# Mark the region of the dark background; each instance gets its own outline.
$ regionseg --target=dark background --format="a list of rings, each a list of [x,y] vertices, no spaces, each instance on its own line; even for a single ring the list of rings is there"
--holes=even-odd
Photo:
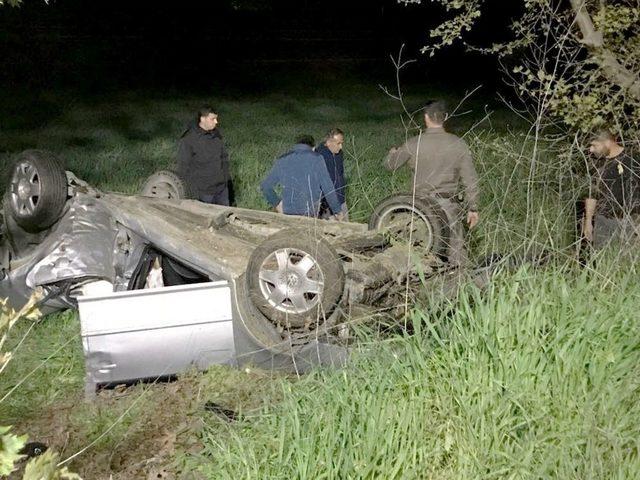
[[[204,91],[217,90],[254,93],[295,84],[315,85],[316,81],[337,81],[348,78],[375,84],[393,82],[395,70],[389,57],[397,54],[404,43],[405,57],[419,60],[403,71],[403,83],[467,90],[481,84],[491,90],[499,86],[499,71],[495,59],[466,52],[461,46],[450,48],[431,59],[418,51],[429,41],[428,30],[444,18],[444,9],[427,0],[421,5],[404,6],[393,0],[278,0],[160,1],[138,0],[50,0],[49,6],[42,0],[25,0],[20,8],[0,7],[0,85],[5,89],[28,89],[32,91],[56,88],[71,88],[91,92],[145,89]],[[519,2],[489,1],[480,23],[469,39],[477,44],[486,45],[507,35],[508,19],[515,13],[513,5]]]

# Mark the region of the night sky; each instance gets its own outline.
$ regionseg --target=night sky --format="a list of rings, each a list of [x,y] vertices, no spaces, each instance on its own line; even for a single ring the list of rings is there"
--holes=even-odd
[[[51,0],[47,6],[43,0],[25,0],[21,8],[0,8],[0,53],[2,64],[0,83],[4,89],[21,88],[32,89],[75,88],[91,91],[147,88],[205,90],[215,88],[251,92],[279,85],[284,81],[303,82],[306,75],[329,80],[351,75],[377,82],[387,82],[395,73],[388,55],[397,55],[401,45],[405,44],[406,57],[420,60],[404,72],[404,81],[466,88],[476,84],[497,85],[498,74],[495,60],[467,53],[460,47],[450,49],[432,60],[418,51],[428,40],[428,28],[443,18],[443,10],[426,0],[425,5],[405,7],[394,0],[277,0],[161,1],[138,0]],[[485,45],[505,35],[510,11],[504,7],[511,2],[489,1],[489,8],[472,40]]]

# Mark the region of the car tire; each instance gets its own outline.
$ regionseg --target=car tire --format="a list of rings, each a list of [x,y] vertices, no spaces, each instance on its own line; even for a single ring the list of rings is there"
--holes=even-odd
[[[194,198],[193,191],[192,193],[187,182],[176,173],[169,170],[161,170],[153,174],[146,179],[141,189],[141,195],[149,197],[168,199],[190,199]]]
[[[59,159],[53,153],[37,150],[27,150],[19,154],[14,164],[9,186],[9,209],[13,218],[20,227],[29,232],[36,233],[46,229],[51,226],[60,218],[67,199],[67,179],[65,171]]]
[[[397,238],[408,239],[409,222],[413,221],[414,231],[412,238],[412,244],[421,246],[425,251],[440,255],[446,255],[449,232],[449,223],[444,212],[434,200],[427,197],[414,197],[410,195],[394,195],[387,198],[375,207],[369,222],[369,229],[389,233]]]
[[[287,229],[270,236],[254,250],[249,260],[246,279],[250,299],[256,308],[266,317],[280,328],[309,330],[321,324],[324,319],[328,318],[339,302],[344,289],[344,272],[341,260],[336,252],[325,240],[296,229]]]

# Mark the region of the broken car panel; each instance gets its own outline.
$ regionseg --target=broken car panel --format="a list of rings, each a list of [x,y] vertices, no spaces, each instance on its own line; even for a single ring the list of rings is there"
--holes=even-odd
[[[356,321],[355,312],[382,312],[389,317],[399,312],[407,282],[414,285],[448,268],[430,246],[444,244],[446,230],[442,212],[430,211],[411,220],[415,206],[386,202],[385,216],[394,227],[405,232],[400,239],[371,230],[364,224],[329,221],[208,204],[173,198],[147,197],[100,192],[65,170],[64,185],[59,180],[61,167],[49,153],[31,150],[20,155],[5,199],[0,246],[0,296],[19,308],[37,287],[46,290],[45,312],[79,304],[90,385],[177,373],[190,365],[204,368],[209,363],[251,363],[266,367],[303,371],[314,364],[342,364],[347,356],[342,341],[349,329],[344,320]],[[201,348],[192,349],[190,330],[208,332],[201,338],[211,351],[228,352],[221,356],[201,356]],[[154,291],[144,288],[152,270],[160,271],[163,287]],[[176,367],[159,371],[144,361],[155,356]],[[127,309],[128,302],[145,304],[133,317]],[[98,303],[101,315],[83,313]],[[196,302],[188,299],[194,291],[204,295]],[[56,219],[49,214],[45,200],[55,208]],[[216,325],[223,316],[227,326]]]

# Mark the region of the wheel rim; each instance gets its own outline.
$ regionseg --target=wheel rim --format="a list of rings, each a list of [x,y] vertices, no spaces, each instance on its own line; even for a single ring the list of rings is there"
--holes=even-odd
[[[315,258],[306,252],[293,248],[283,248],[272,252],[263,262],[259,271],[259,282],[261,293],[270,306],[282,312],[290,314],[304,314],[318,305],[324,286],[324,277],[321,269]]]
[[[158,183],[151,185],[148,191],[150,196],[155,197],[166,199],[174,199],[179,198],[179,194],[176,188],[171,184],[167,182],[158,182]]]
[[[409,242],[409,229],[412,228],[411,243],[414,244],[421,243],[427,251],[431,250],[434,241],[433,234],[433,228],[429,220],[424,213],[417,208],[411,205],[396,206],[389,206],[379,214],[377,225],[377,229],[381,231],[388,231],[396,238]]]
[[[31,164],[27,162],[21,162],[16,166],[11,183],[11,199],[12,207],[15,213],[21,216],[28,216],[33,215],[39,203],[41,192],[41,187],[40,178],[37,169]]]

